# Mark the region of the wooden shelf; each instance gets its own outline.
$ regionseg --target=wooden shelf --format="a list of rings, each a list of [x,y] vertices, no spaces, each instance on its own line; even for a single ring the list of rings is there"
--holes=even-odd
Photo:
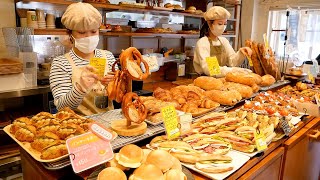
[[[90,3],[99,10],[110,11],[130,12],[135,13],[150,13],[156,15],[178,15],[187,17],[202,18],[203,18],[203,15],[192,14],[188,13],[178,12],[166,11],[150,9],[140,8],[135,8],[117,5],[112,4],[96,3]],[[39,8],[47,10],[57,10],[64,11],[66,7],[75,2],[72,2],[64,0],[15,0],[16,4],[16,8],[27,9],[34,9]]]
[[[158,37],[177,38],[199,38],[199,34],[184,34],[166,33],[144,33],[126,32],[100,32],[100,35],[109,36],[123,36],[142,37]],[[34,29],[34,35],[67,35],[67,30],[65,29]]]
[[[126,32],[100,32],[100,35],[109,36],[123,36],[142,37],[156,37],[175,38],[199,38],[199,34],[185,34],[167,33],[144,33]],[[66,29],[34,29],[34,35],[68,35]],[[236,37],[236,35],[228,34],[226,34],[221,36],[225,37]]]

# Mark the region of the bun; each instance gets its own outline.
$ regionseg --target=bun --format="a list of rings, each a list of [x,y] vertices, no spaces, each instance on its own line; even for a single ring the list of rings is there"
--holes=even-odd
[[[144,156],[143,157],[142,163],[145,163],[149,154],[150,154],[151,150],[149,149],[143,149]]]
[[[189,10],[196,11],[196,7],[192,6],[190,6],[190,8],[189,6],[187,10]]]
[[[127,180],[127,178],[124,172],[120,169],[116,167],[108,167],[101,171],[98,175],[97,180],[107,180],[105,179],[112,180]]]
[[[172,165],[171,169],[175,169],[180,170],[182,171],[182,167],[181,163],[176,157],[172,156],[173,167]]]
[[[269,86],[275,83],[276,81],[274,77],[268,74],[263,76],[262,75],[262,79],[261,86]]]
[[[165,180],[187,180],[187,178],[185,174],[180,170],[174,169],[168,171],[164,174]]]
[[[203,76],[201,76],[197,78],[194,81],[194,85],[201,88],[205,90],[220,90],[223,86],[222,80],[221,82],[220,80],[213,77]]]
[[[129,168],[127,168],[119,164],[115,158],[113,158],[113,159],[109,161],[106,163],[106,167],[116,167],[122,170],[122,171],[129,170]],[[114,155],[117,156],[118,152],[117,154]]]
[[[140,166],[143,159],[143,150],[139,147],[135,145],[131,144],[129,144],[120,149],[119,153],[117,154],[116,155],[116,159],[121,166],[132,168],[136,168]]]
[[[164,180],[164,177],[162,172],[159,168],[152,164],[143,164],[138,168],[137,168],[129,178],[129,180]]]
[[[155,165],[156,166],[161,169],[162,172],[165,172],[172,168],[173,164],[172,157],[167,151],[161,150],[155,150],[151,152],[150,153],[147,158],[146,163]]]

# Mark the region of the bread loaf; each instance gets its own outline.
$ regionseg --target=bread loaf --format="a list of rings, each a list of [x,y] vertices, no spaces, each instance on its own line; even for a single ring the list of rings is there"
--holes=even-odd
[[[259,74],[260,76],[264,75],[264,72],[260,63],[259,58],[259,54],[258,54],[259,52],[257,46],[257,44],[256,43],[249,40],[246,40],[245,43],[246,46],[251,48],[252,49],[252,53],[251,57],[253,65],[253,69],[255,73]]]
[[[201,88],[205,90],[220,90],[223,86],[222,80],[221,82],[220,80],[213,77],[206,76],[202,76],[197,78],[194,80],[194,85]]]
[[[242,98],[248,98],[252,97],[253,91],[251,87],[246,85],[241,84],[232,82],[226,82],[225,84],[224,82],[223,90],[235,90],[239,92],[241,94]]]
[[[263,76],[262,77],[262,81],[261,86],[264,86],[262,87],[266,86],[270,86],[276,82],[275,78],[272,76],[268,74]]]
[[[213,101],[214,101],[220,104],[225,105],[232,106],[238,103],[242,98],[241,94],[238,91],[234,90],[224,91],[218,90],[215,90],[205,91],[204,95]]]
[[[226,76],[226,81],[231,82],[239,83],[242,84],[246,85],[251,86],[255,84],[256,84],[256,80],[254,76],[252,74],[248,74],[242,73],[235,72],[231,73],[228,73]]]

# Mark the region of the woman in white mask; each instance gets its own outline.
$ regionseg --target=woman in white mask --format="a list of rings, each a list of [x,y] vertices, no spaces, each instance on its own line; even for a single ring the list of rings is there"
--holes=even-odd
[[[69,5],[62,17],[62,23],[68,30],[73,47],[69,52],[62,56],[56,57],[53,61],[50,73],[50,86],[53,94],[55,106],[59,109],[69,107],[84,115],[89,115],[106,111],[108,106],[109,109],[113,109],[112,101],[107,101],[105,94],[106,87],[113,78],[113,75],[105,75],[103,78],[94,73],[96,69],[89,65],[90,59],[95,58],[102,58],[106,60],[106,68],[104,72],[111,71],[111,66],[116,60],[111,52],[104,50],[96,49],[99,42],[99,28],[102,21],[102,17],[99,11],[91,5],[87,3],[75,3],[70,5]]]
[[[209,76],[210,74],[206,59],[210,57],[216,57],[220,66],[227,66],[232,67],[241,65],[244,60],[246,55],[251,56],[252,52],[250,48],[246,47],[240,48],[238,52],[235,52],[229,42],[226,38],[221,36],[225,30],[228,18],[230,18],[230,14],[225,8],[218,6],[214,6],[207,10],[204,14],[204,18],[206,21],[201,30],[201,34],[202,38],[198,40],[195,50],[194,55],[194,60],[193,62],[195,70],[198,74],[202,75],[204,74]]]

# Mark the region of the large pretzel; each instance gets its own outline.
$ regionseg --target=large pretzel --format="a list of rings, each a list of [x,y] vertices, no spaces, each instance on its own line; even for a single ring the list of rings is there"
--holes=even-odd
[[[123,98],[122,105],[122,111],[127,120],[127,125],[130,126],[132,121],[139,124],[143,122],[146,119],[147,115],[147,109],[137,94],[132,92],[128,92]]]

